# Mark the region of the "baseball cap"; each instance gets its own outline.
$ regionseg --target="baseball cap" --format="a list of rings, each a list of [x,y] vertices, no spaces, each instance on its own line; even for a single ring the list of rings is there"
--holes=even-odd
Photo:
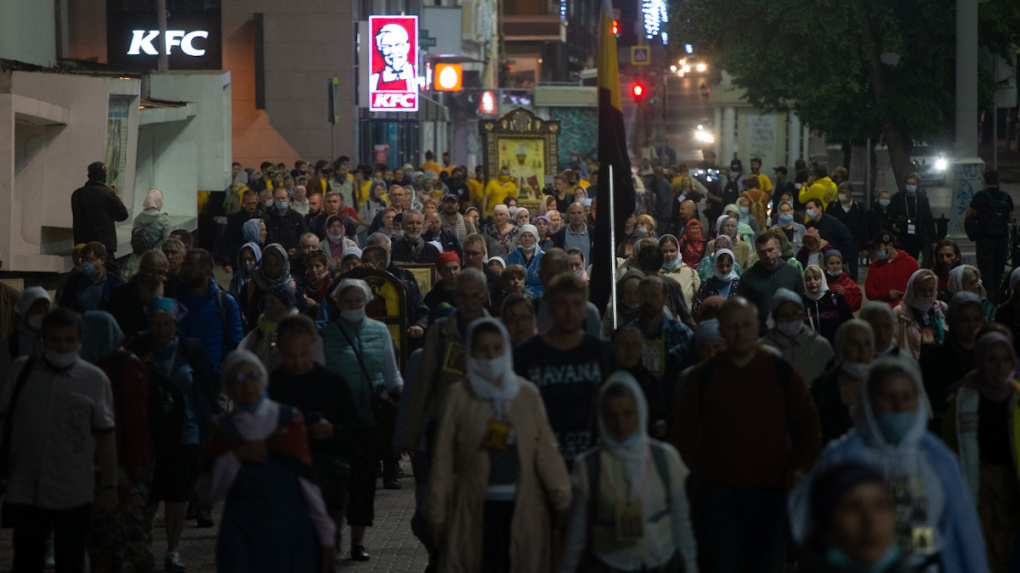
[[[788,169],[784,166],[778,166],[774,168],[775,173],[776,172],[780,172],[784,174],[784,175],[788,174]]]
[[[449,200],[453,200],[458,202],[460,201],[460,197],[456,194],[451,192],[452,193],[448,193],[444,194],[443,199],[444,201]]]
[[[893,238],[892,234],[887,231],[879,231],[873,235],[871,242],[872,246],[876,246],[880,244],[893,244]]]

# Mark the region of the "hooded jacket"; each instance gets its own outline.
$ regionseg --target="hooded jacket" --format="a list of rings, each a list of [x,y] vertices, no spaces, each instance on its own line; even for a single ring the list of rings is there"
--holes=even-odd
[[[926,500],[927,525],[933,529],[933,552],[939,552],[943,571],[982,573],[988,570],[981,527],[954,455],[936,436],[925,431],[928,418],[920,375],[910,362],[897,359],[888,359],[877,363],[897,362],[911,372],[918,396],[919,409],[910,429],[898,444],[889,443],[884,437],[875,419],[867,381],[862,386],[861,406],[855,427],[844,439],[828,444],[809,475],[793,492],[788,503],[792,533],[795,543],[803,544],[817,528],[811,515],[810,498],[814,480],[829,468],[846,461],[858,461],[878,467],[890,482],[905,475],[917,494]],[[911,564],[916,565],[927,559],[929,555],[912,555]]]

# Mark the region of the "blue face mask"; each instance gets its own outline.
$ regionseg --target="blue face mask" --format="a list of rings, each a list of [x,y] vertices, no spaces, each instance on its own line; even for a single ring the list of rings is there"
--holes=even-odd
[[[529,246],[519,245],[519,247],[522,251],[526,252],[530,252],[535,251],[538,245],[536,243]]]
[[[667,270],[672,271],[679,267],[682,261],[679,257],[671,263],[664,263],[663,267]]]
[[[741,214],[746,216],[747,215],[749,214],[749,208],[747,207],[739,207]]]
[[[269,199],[270,200],[265,200],[264,203],[265,207],[269,208],[273,206],[273,200]]]
[[[806,219],[810,220],[815,218],[816,213],[815,209],[807,209],[806,212]]]
[[[342,234],[338,234],[336,235],[332,234],[328,234],[329,239],[330,239],[335,242],[338,242],[342,240],[343,236]]]
[[[886,441],[893,443],[899,443],[907,434],[912,428],[918,414],[915,410],[907,412],[881,412],[876,415],[875,419],[878,427]]]
[[[908,193],[916,193],[917,189],[917,185],[907,185],[906,184],[905,189]]]
[[[887,207],[890,205],[891,201],[890,199],[879,199],[878,203],[883,207]]]
[[[885,251],[877,251],[875,256],[879,259],[883,260],[887,260],[889,257],[889,253],[886,249]]]
[[[825,555],[825,561],[829,564],[842,570],[867,573],[878,573],[884,571],[899,559],[901,552],[898,545],[893,543],[876,563],[870,566],[856,561],[840,549],[833,547],[828,550]]]
[[[93,278],[99,275],[99,271],[93,263],[89,262],[82,263],[81,271],[83,275],[89,278]]]
[[[289,202],[276,202],[275,205],[276,209],[280,211],[283,211],[287,209],[289,205]]]
[[[784,225],[788,225],[793,222],[793,214],[779,214],[779,220],[780,224]]]

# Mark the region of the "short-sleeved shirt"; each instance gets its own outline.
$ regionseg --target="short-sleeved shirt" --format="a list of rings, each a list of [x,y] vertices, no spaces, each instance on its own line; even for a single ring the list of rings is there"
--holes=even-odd
[[[70,509],[90,503],[94,497],[95,480],[94,465],[96,434],[115,430],[111,384],[103,371],[79,358],[67,371],[55,372],[42,360],[36,360],[11,413],[12,389],[27,361],[23,358],[15,362],[0,395],[0,416],[12,415],[10,471],[6,501],[54,510]]]
[[[516,184],[511,181],[505,184],[497,180],[493,180],[488,183],[485,189],[485,194],[488,198],[487,211],[486,216],[493,216],[493,207],[498,204],[502,204],[507,197],[511,196],[516,198],[518,195],[518,189]]]

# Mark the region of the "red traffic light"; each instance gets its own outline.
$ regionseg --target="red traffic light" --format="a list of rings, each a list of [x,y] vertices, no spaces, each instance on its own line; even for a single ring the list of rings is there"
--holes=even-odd
[[[641,84],[635,84],[632,88],[632,94],[635,98],[639,98],[643,97],[645,90],[644,86]]]
[[[619,37],[619,24],[617,20],[613,20],[612,23],[612,32],[615,36]]]

